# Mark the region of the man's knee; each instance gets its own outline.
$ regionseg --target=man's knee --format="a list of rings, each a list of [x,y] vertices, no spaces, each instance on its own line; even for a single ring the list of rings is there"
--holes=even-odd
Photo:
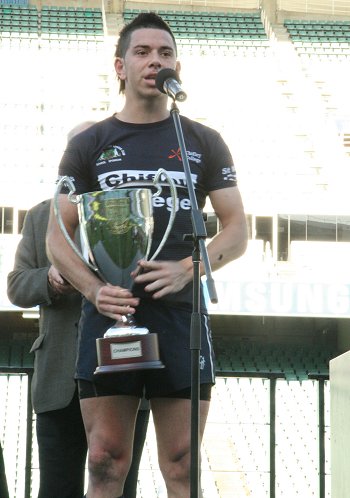
[[[89,471],[92,478],[96,481],[110,482],[111,481],[124,481],[128,471],[130,463],[126,458],[121,455],[116,455],[106,450],[93,450],[89,452]]]
[[[189,449],[187,449],[173,454],[172,456],[165,460],[159,462],[160,468],[163,475],[165,481],[184,482],[189,482],[190,478],[190,453]]]

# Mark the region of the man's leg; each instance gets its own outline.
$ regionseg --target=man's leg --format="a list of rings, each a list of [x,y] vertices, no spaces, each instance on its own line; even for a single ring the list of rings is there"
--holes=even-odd
[[[133,448],[133,452],[131,466],[128,473],[125,483],[124,488],[124,498],[136,498],[137,494],[137,486],[139,466],[141,458],[147,431],[150,413],[150,409],[139,409],[137,416],[135,430]]]
[[[168,494],[168,498],[190,498],[191,436],[191,400],[187,399],[156,398],[151,400],[151,405],[157,438],[159,466],[166,484]],[[201,442],[209,409],[209,401],[200,401],[200,424],[199,433]]]
[[[133,436],[139,401],[138,397],[128,396],[101,396],[80,399],[81,409],[83,416],[88,443],[89,451],[88,463],[89,471],[88,498],[114,498],[122,496],[125,479],[131,463]]]
[[[84,479],[87,448],[86,438],[78,399],[76,394],[71,403],[64,409],[38,414],[36,424],[39,456],[40,482],[38,498],[81,498],[84,493]]]

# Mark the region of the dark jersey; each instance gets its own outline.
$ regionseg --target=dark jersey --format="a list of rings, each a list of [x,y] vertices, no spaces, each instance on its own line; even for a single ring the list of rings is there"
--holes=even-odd
[[[132,124],[119,121],[115,116],[111,116],[75,136],[69,143],[60,163],[59,176],[68,176],[73,180],[78,194],[94,191],[113,189],[124,183],[139,181],[152,181],[159,168],[164,168],[175,183],[178,196],[174,226],[168,239],[157,258],[159,260],[179,260],[191,255],[193,248],[193,241],[183,241],[184,234],[192,234],[191,208],[182,161],[172,116],[160,122],[148,124]],[[203,209],[207,195],[211,191],[237,185],[231,153],[218,132],[184,117],[180,117],[186,146],[186,150],[199,209]],[[172,201],[169,189],[164,187],[160,195],[153,197],[154,230],[150,257],[160,243],[168,222]],[[167,297],[166,300],[174,300],[178,302],[191,302],[192,294],[190,285],[180,295]]]

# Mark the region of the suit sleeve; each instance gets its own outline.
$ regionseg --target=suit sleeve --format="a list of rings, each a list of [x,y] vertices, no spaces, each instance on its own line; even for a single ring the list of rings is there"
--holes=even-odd
[[[15,305],[20,307],[27,308],[33,307],[44,304],[50,305],[52,302],[52,296],[48,283],[48,279],[49,261],[46,266],[40,267],[37,261],[42,261],[43,257],[37,254],[39,246],[45,254],[45,234],[43,233],[42,241],[36,239],[36,232],[34,228],[34,221],[30,210],[26,216],[22,232],[22,238],[18,245],[15,256],[14,269],[8,274],[7,283],[7,291],[9,300]]]

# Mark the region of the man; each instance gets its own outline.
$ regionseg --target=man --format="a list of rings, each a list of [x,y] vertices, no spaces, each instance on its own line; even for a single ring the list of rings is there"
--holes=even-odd
[[[16,251],[14,269],[8,276],[8,296],[12,303],[23,308],[40,306],[39,328],[41,332],[30,350],[35,353],[34,372],[32,384],[32,401],[36,416],[36,427],[39,457],[40,477],[38,498],[82,498],[84,491],[85,464],[87,451],[86,439],[74,377],[77,346],[78,324],[81,311],[81,295],[62,277],[54,266],[49,263],[46,253],[45,240],[50,208],[50,200],[46,200],[31,208],[26,215],[21,240]],[[141,410],[138,419],[138,426],[139,435],[135,437],[135,453],[133,463],[134,472],[128,475],[128,480],[125,487],[125,498],[136,498],[138,468],[146,433],[149,414],[149,409]],[[94,122],[85,122],[78,125],[68,133],[68,141],[74,136],[90,126]]]
[[[84,295],[76,376],[78,380],[82,411],[89,447],[89,473],[88,498],[115,498],[122,494],[124,481],[130,464],[134,425],[138,404],[144,388],[151,404],[157,437],[159,465],[167,487],[168,498],[188,498],[190,491],[190,383],[190,326],[192,306],[192,241],[183,241],[183,233],[192,233],[191,212],[187,189],[179,189],[179,207],[172,232],[156,261],[139,261],[141,271],[135,278],[133,291],[102,282],[75,254],[64,238],[52,214],[50,218],[47,240],[49,257],[65,278]],[[125,96],[125,103],[121,111],[72,139],[60,163],[59,174],[68,176],[74,181],[77,193],[109,189],[123,182],[143,178],[152,179],[159,167],[165,168],[172,177],[185,184],[181,158],[170,152],[179,149],[176,134],[167,105],[167,96],[157,90],[154,79],[161,68],[181,69],[176,57],[176,42],[168,25],[157,14],[149,13],[140,15],[122,29],[116,50],[115,69]],[[214,271],[245,252],[247,240],[246,222],[241,199],[236,183],[231,155],[218,133],[185,117],[181,117],[199,207],[203,208],[207,194],[222,225],[222,230],[208,245],[208,255]],[[158,334],[160,355],[166,368],[118,374],[106,384],[100,384],[93,375],[97,363],[95,342],[113,323],[127,313],[133,313],[138,324]],[[214,363],[208,317],[202,300],[201,326],[202,330],[200,408],[200,440],[203,434],[209,406],[211,388],[214,383]],[[153,242],[156,247],[162,237],[169,215],[166,189],[154,202],[154,227]],[[62,192],[60,199],[62,216],[68,232],[72,238],[78,225],[77,209]]]

